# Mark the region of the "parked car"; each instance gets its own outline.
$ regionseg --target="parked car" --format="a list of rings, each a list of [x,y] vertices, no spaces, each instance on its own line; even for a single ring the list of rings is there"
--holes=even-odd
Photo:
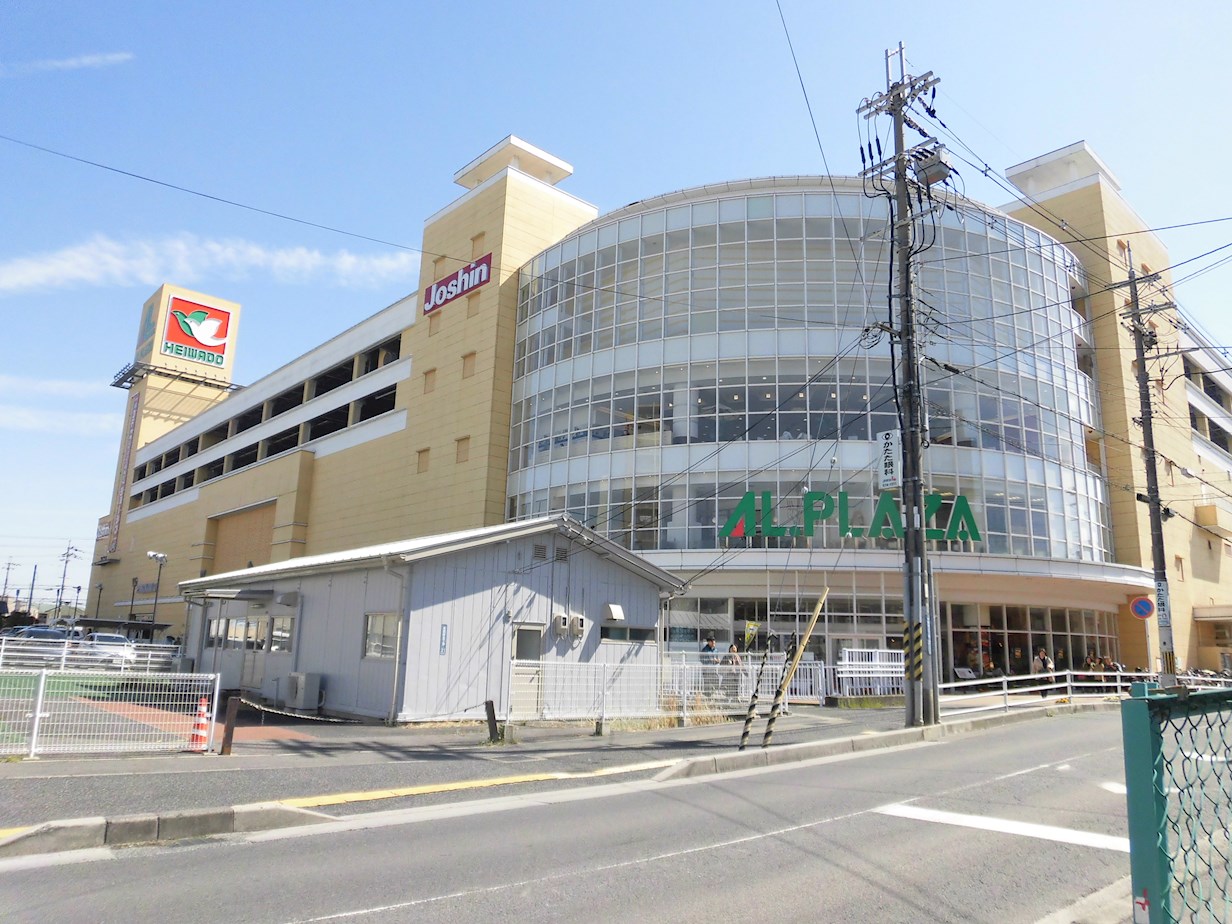
[[[23,627],[12,635],[17,638],[45,641],[64,641],[68,639],[68,634],[64,630],[52,627],[39,625]]]
[[[123,635],[112,633],[90,633],[85,638],[85,645],[91,649],[105,655],[109,656],[118,663],[135,661],[138,656],[136,646],[130,639]]]

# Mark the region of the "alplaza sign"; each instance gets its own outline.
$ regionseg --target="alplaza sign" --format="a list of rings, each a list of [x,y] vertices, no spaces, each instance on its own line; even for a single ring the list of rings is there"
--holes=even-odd
[[[425,315],[440,308],[474,289],[485,285],[490,279],[493,253],[489,253],[459,270],[452,275],[434,283],[425,289],[423,311]]]
[[[160,350],[161,354],[221,368],[226,364],[226,353],[230,331],[231,312],[213,306],[203,305],[173,296],[170,303]]]
[[[843,537],[901,539],[904,534],[902,512],[897,496],[891,492],[880,492],[867,527],[851,525],[852,511],[847,493],[806,492],[801,499],[801,525],[776,525],[774,521],[775,508],[770,492],[747,492],[739,501],[719,533],[720,537],[743,537],[753,535],[772,537],[813,537],[819,522],[836,519],[839,535]],[[939,493],[925,494],[925,539],[939,541],[981,541],[981,535],[968,500],[964,495],[945,496]],[[927,524],[936,523],[938,515],[947,509],[948,499],[948,522],[943,526]]]

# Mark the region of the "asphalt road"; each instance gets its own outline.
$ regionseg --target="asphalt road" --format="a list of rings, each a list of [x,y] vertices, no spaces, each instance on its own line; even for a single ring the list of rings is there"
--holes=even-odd
[[[90,852],[91,861],[49,866],[46,860],[0,861],[0,917],[7,922],[88,921],[142,922],[473,921],[633,921],[793,920],[859,922],[1034,922],[1125,876],[1128,869],[1119,718],[1113,712],[1043,719],[927,744],[728,775],[659,783],[648,780],[358,815],[326,825],[164,847]]]
[[[517,743],[494,746],[484,743],[486,732],[474,727],[433,731],[346,726],[314,726],[297,725],[323,737],[310,741],[280,739],[240,744],[232,756],[188,755],[79,759],[48,759],[0,764],[0,829],[61,819],[208,808],[350,791],[364,791],[551,772],[582,774],[627,765],[673,760],[734,749],[740,739],[741,723],[654,731],[618,732],[602,737],[589,735],[586,728],[516,729]],[[774,736],[775,745],[903,727],[902,710],[863,711],[799,708],[780,720]],[[346,812],[381,810],[488,796],[490,791],[480,789],[443,794],[424,794],[413,798],[350,803]],[[524,789],[538,790],[590,783],[582,776],[573,781],[522,784]],[[757,722],[753,746],[760,744],[764,721]],[[650,769],[629,776],[653,775]]]

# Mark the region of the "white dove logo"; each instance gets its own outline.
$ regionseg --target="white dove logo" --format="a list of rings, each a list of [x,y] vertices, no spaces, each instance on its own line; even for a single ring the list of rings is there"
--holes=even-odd
[[[217,318],[211,318],[205,310],[198,310],[189,314],[173,309],[172,314],[186,334],[204,346],[215,347],[225,344],[227,340],[226,336],[218,336],[218,331],[223,322]]]

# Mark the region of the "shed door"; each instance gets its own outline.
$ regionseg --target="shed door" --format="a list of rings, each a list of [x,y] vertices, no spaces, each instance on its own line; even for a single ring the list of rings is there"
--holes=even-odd
[[[517,626],[514,633],[513,664],[511,680],[511,718],[522,720],[540,718],[543,712],[542,685],[543,626]]]
[[[269,616],[250,616],[247,622],[247,630],[245,634],[241,683],[242,688],[259,690],[263,684],[264,664],[269,627]]]

